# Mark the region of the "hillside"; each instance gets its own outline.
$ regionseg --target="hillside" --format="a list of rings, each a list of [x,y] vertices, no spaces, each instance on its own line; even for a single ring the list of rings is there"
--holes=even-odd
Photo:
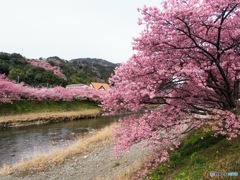
[[[19,54],[15,53],[11,54],[0,52],[0,74],[4,74],[10,79],[13,81],[18,82],[22,82],[27,85],[38,87],[43,86],[55,86],[60,85],[65,86],[67,83],[67,81],[54,74],[54,72],[49,70],[46,70],[43,68],[31,65],[24,57]]]
[[[100,59],[88,58],[83,58],[75,59],[68,61],[61,59],[58,57],[50,57],[46,59],[51,65],[58,66],[62,69],[63,73],[67,76],[68,82],[68,84],[83,83],[88,84],[93,81],[102,82],[107,82],[108,79],[113,72],[117,64],[112,63],[105,60]]]
[[[80,59],[76,59],[70,60],[70,63],[74,65],[73,66],[77,67],[80,69],[84,71],[88,71],[91,75],[95,77],[95,81],[99,81],[106,82],[110,76],[113,72],[114,70],[118,65],[119,64],[115,64],[102,59],[90,58],[78,58]]]
[[[93,59],[89,58],[83,59],[83,58],[67,61],[55,56],[56,57],[50,57],[46,59],[42,59],[34,60],[27,59],[19,54],[14,53],[12,54],[0,52],[0,74],[4,74],[10,79],[16,82],[23,82],[27,85],[34,86],[41,86],[50,87],[59,85],[64,86],[68,84],[72,84],[81,83],[88,84],[93,81],[102,82],[107,82],[108,79],[117,65],[108,61],[100,59]]]
[[[79,59],[74,59],[70,60],[71,63],[76,64],[83,65],[89,63],[87,64],[92,64],[92,65],[96,64],[107,67],[116,67],[116,64],[110,62],[102,59],[92,58],[77,58]]]

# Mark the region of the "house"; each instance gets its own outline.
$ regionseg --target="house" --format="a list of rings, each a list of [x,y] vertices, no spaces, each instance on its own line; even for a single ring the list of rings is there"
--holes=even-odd
[[[76,89],[86,87],[90,87],[85,84],[69,84],[71,85],[67,85],[66,88],[67,89]]]
[[[91,87],[97,90],[101,90],[105,91],[109,89],[111,87],[109,85],[105,83],[91,82],[90,87]]]

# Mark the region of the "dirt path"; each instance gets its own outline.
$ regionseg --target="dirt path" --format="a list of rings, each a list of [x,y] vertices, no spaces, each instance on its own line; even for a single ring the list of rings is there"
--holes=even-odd
[[[25,176],[18,177],[17,178],[15,174],[0,176],[0,180],[13,180],[17,179],[32,180],[67,180],[96,180],[100,179],[105,180],[112,179],[116,180],[117,179],[130,179],[129,174],[136,171],[142,163],[143,161],[151,151],[150,149],[143,149],[141,144],[136,145],[131,148],[131,153],[123,155],[119,160],[113,154],[114,150],[113,148],[112,141],[105,141],[103,142],[99,142],[96,146],[91,152],[76,156],[68,160],[64,163],[51,168],[47,171],[41,172],[36,173]]]
[[[32,113],[16,115],[12,115],[0,116],[0,127],[16,127],[23,126],[36,125],[45,124],[51,122],[56,122],[72,120],[84,118],[88,118],[95,117],[100,114],[100,109],[86,109],[78,111],[61,112],[57,112],[37,113]]]

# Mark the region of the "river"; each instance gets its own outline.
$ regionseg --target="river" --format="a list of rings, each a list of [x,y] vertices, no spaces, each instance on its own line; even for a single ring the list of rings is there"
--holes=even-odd
[[[99,118],[94,118],[74,121],[62,122],[38,126],[34,126],[17,128],[12,128],[0,129],[0,168],[5,164],[13,164],[22,160],[30,159],[32,157],[46,153],[56,148],[63,148],[73,143],[80,136],[82,137],[87,134],[92,133],[99,129],[104,127],[112,122],[117,120],[119,117],[97,117]]]

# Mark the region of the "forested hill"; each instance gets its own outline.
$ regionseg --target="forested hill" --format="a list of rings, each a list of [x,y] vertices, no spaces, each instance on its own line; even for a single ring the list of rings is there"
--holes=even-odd
[[[109,62],[105,60],[92,59],[88,58],[85,61],[81,60],[81,62],[77,59],[69,61],[64,60],[58,57],[50,57],[46,59],[31,60],[27,59],[19,54],[15,53],[11,54],[2,52],[0,52],[0,74],[4,74],[10,79],[17,82],[23,82],[27,85],[38,87],[42,86],[51,87],[59,85],[64,86],[68,84],[83,83],[88,84],[93,81],[106,82],[113,71],[117,65]]]
[[[81,58],[77,59],[74,59],[69,61],[73,66],[78,68],[78,70],[82,70],[81,71],[89,74],[88,77],[93,77],[95,78],[91,80],[94,81],[107,82],[108,79],[118,65],[102,59],[90,58]]]
[[[64,86],[68,83],[67,82],[66,80],[54,74],[54,72],[49,70],[46,70],[43,68],[31,65],[24,57],[19,54],[14,53],[12,54],[4,53],[0,52],[0,74],[4,74],[11,80],[17,82],[21,82],[27,85],[38,87],[44,86],[48,87],[60,85]]]
[[[116,67],[117,64],[115,64],[111,62],[101,59],[93,58],[77,58],[79,59],[74,59],[70,60],[71,63],[80,65],[89,64],[96,65],[96,64],[107,67]]]
[[[83,58],[75,59],[68,61],[63,60],[57,57],[51,57],[46,60],[52,65],[59,66],[64,74],[66,75],[68,80],[68,84],[82,83],[86,83],[87,84],[93,81],[100,82],[107,82],[109,77],[117,66],[119,64],[115,64],[105,60],[93,58]]]

